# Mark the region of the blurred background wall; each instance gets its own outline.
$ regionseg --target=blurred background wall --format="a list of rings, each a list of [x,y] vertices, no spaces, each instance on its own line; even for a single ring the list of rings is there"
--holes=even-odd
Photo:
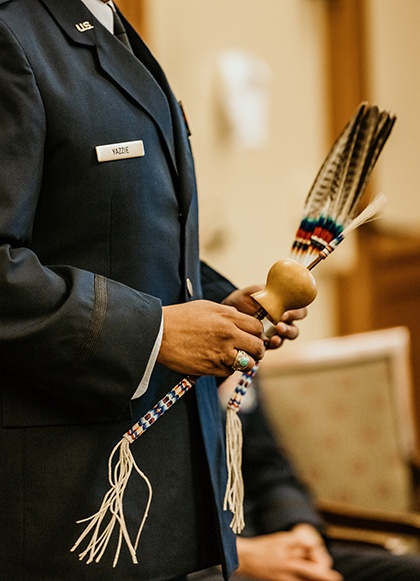
[[[366,5],[366,17],[368,28],[366,55],[369,98],[394,111],[398,118],[393,135],[385,149],[376,175],[378,188],[386,192],[391,201],[389,210],[384,217],[384,223],[390,228],[395,231],[417,235],[420,229],[420,197],[419,193],[420,175],[419,157],[420,153],[420,108],[419,104],[420,86],[420,3],[415,0],[402,0],[397,3],[390,0],[367,0]]]
[[[413,340],[413,361],[418,393],[417,407],[420,418],[420,216],[419,178],[420,112],[420,3],[416,0],[199,0],[116,0],[118,4],[137,27],[165,70],[178,99],[182,100],[192,134],[191,140],[196,162],[201,206],[201,256],[240,286],[264,281],[267,271],[276,260],[287,256],[298,224],[304,200],[329,147],[362,99],[397,114],[397,123],[372,175],[369,195],[384,192],[390,200],[383,218],[362,228],[314,271],[320,292],[301,328],[301,341],[402,324],[409,326]],[[233,84],[232,57],[246,71]],[[234,102],[233,111],[242,111],[239,125],[247,128],[241,136],[229,103]],[[225,65],[231,72],[223,75]]]

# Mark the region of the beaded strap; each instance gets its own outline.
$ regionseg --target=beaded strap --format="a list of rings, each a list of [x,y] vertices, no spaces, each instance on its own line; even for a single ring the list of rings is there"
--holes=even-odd
[[[233,393],[228,402],[227,407],[237,413],[240,409],[242,404],[242,400],[246,393],[248,388],[252,382],[254,377],[258,370],[258,362],[250,371],[242,373]]]
[[[154,424],[157,419],[161,416],[177,402],[190,388],[194,386],[198,378],[193,376],[188,376],[184,378],[175,386],[150,410],[141,418],[122,436],[127,439],[131,443],[138,439],[150,426]]]

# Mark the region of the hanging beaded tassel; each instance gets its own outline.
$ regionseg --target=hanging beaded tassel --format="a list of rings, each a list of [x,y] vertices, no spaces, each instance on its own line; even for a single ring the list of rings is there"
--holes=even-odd
[[[258,363],[248,372],[243,373],[227,405],[226,418],[226,453],[228,477],[223,506],[224,510],[230,509],[233,515],[230,525],[234,533],[239,534],[243,529],[245,524],[244,519],[243,505],[244,497],[244,487],[242,475],[242,442],[243,442],[241,421],[238,415],[241,406],[242,400],[258,369]]]
[[[134,564],[138,563],[136,551],[148,514],[152,499],[152,487],[150,481],[137,465],[130,449],[130,444],[137,440],[148,428],[195,384],[197,377],[189,376],[183,379],[134,425],[124,435],[111,452],[108,463],[108,477],[110,488],[104,497],[100,508],[95,514],[87,518],[77,521],[79,523],[89,523],[70,551],[74,551],[92,530],[92,535],[86,549],[79,554],[80,561],[87,557],[86,563],[99,562],[103,555],[113,534],[115,526],[119,525],[118,541],[113,563],[113,567],[117,566],[123,541],[125,541]],[[133,467],[145,482],[148,488],[148,500],[134,543],[131,539],[124,519],[124,495]],[[119,452],[119,457],[114,466],[114,459]],[[108,525],[104,523],[107,517],[109,517]]]
[[[86,563],[99,562],[111,538],[115,526],[118,522],[120,527],[117,547],[113,563],[113,567],[117,565],[123,540],[124,539],[130,552],[133,563],[137,564],[136,550],[140,536],[147,518],[152,498],[152,488],[149,480],[136,464],[130,449],[130,443],[125,434],[122,439],[114,448],[110,456],[108,464],[108,479],[111,486],[105,496],[98,512],[90,517],[77,521],[79,523],[90,522],[70,551],[74,551],[93,528],[92,537],[86,549],[78,555],[81,561],[88,556]],[[132,472],[133,467],[145,481],[149,492],[147,505],[137,534],[136,541],[132,544],[127,528],[124,516],[123,499],[127,484]],[[112,516],[101,533],[103,522],[108,514]],[[119,459],[113,468],[114,458],[119,449]]]
[[[245,525],[243,504],[244,500],[244,486],[242,472],[242,449],[243,439],[241,422],[238,413],[241,407],[243,399],[259,368],[258,363],[249,371],[243,372],[238,382],[232,395],[228,401],[226,411],[226,457],[228,476],[224,499],[223,509],[232,511],[232,519],[230,525],[235,534],[239,534],[243,529]],[[262,322],[265,341],[267,343],[272,335],[276,332],[275,326],[267,317],[268,313],[264,307],[260,307],[253,315],[256,319]],[[273,266],[270,272],[272,273]]]

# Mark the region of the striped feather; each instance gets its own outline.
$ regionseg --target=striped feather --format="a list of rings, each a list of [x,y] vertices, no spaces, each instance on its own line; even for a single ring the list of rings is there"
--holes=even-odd
[[[372,106],[362,102],[331,148],[314,181],[304,203],[303,216],[292,245],[291,256],[305,265],[309,264],[321,251],[340,235],[344,228],[354,220],[360,200],[366,189],[371,172],[390,134],[396,118],[385,111],[380,111],[377,106]]]

